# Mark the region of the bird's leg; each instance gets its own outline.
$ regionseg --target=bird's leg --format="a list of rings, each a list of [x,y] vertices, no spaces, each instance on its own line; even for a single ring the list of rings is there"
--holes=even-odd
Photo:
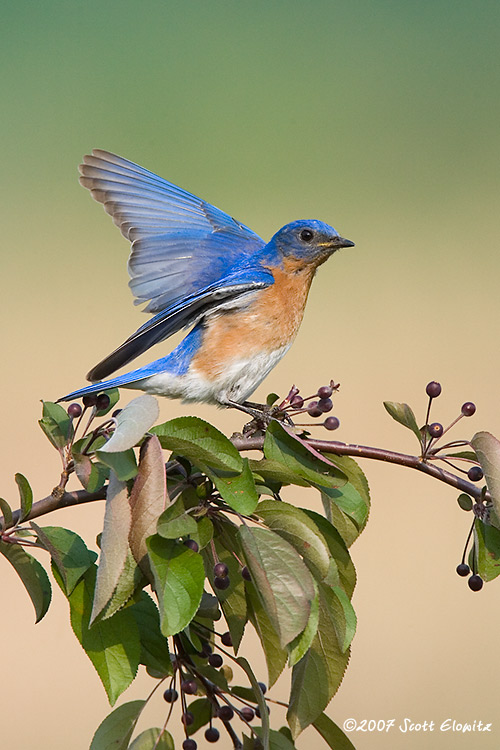
[[[228,407],[237,409],[251,416],[255,420],[262,421],[268,424],[270,417],[270,407],[252,402],[246,402],[240,403],[227,399],[225,403]]]

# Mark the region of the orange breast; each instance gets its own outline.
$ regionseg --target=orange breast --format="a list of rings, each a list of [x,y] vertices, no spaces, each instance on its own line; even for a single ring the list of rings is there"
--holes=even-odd
[[[273,285],[257,293],[249,307],[220,313],[207,321],[207,327],[202,345],[192,361],[192,366],[201,374],[212,379],[223,373],[227,363],[242,358],[248,359],[253,353],[270,352],[290,344],[297,332],[302,320],[310,286],[316,269],[294,260],[286,260],[284,270],[271,268],[275,281]]]

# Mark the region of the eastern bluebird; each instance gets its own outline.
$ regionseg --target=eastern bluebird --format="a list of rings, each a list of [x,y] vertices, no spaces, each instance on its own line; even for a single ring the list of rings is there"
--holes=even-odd
[[[300,220],[284,225],[267,244],[255,233],[215,207],[132,162],[103,150],[96,150],[82,159],[80,182],[112,217],[124,236],[132,242],[128,264],[130,287],[138,304],[148,301],[143,311],[157,313],[120,346],[90,370],[86,378],[93,383],[60,399],[65,401],[114,387],[130,388],[169,397],[228,406],[243,404],[289,349],[301,323],[310,286],[317,268],[339,248],[354,246],[353,242],[343,238],[330,226],[318,220]],[[193,328],[171,353],[145,366],[122,375],[104,380],[116,370],[181,329],[189,326]]]

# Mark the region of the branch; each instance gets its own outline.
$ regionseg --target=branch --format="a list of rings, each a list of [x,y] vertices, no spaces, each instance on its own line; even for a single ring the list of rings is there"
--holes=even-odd
[[[70,492],[65,492],[61,497],[57,497],[52,494],[34,503],[29,514],[22,521],[31,520],[59,509],[105,499],[107,488],[104,487],[92,493],[82,490]],[[13,512],[12,523],[5,528],[9,528],[18,524],[21,516],[21,510],[19,509]]]
[[[300,440],[303,444],[323,453],[338,455],[352,456],[358,458],[365,458],[387,462],[415,469],[456,488],[479,500],[483,497],[481,488],[456,475],[444,470],[433,464],[427,462],[418,456],[399,453],[380,448],[309,438]],[[264,442],[264,437],[247,437],[239,435],[232,437],[232,442],[239,451],[246,450],[262,450]],[[485,494],[485,499],[490,499],[489,493]]]

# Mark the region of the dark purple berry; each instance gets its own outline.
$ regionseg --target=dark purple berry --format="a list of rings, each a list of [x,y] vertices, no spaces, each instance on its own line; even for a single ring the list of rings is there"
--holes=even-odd
[[[458,575],[463,577],[468,576],[470,572],[470,566],[464,563],[462,563],[457,566],[456,571]]]
[[[249,581],[251,581],[252,580],[250,572],[247,566],[244,566],[241,570],[241,574],[243,579]]]
[[[426,392],[429,397],[434,398],[438,397],[441,393],[442,387],[441,389],[441,384],[435,381],[432,381],[427,384],[426,388]]]
[[[318,406],[319,402],[315,400],[309,403],[307,407],[307,413],[312,417],[317,417],[321,416],[323,412],[320,410]]]
[[[338,418],[333,416],[326,418],[323,423],[323,426],[328,430],[336,430],[340,426],[340,422]]]
[[[85,407],[92,407],[96,405],[97,401],[97,395],[95,394],[90,394],[83,396],[82,400]]]
[[[193,539],[187,539],[182,543],[190,549],[195,552],[198,552],[199,548],[199,546],[197,542]]]
[[[250,707],[248,706],[244,706],[240,711],[241,716],[248,722],[252,721],[255,715],[255,714],[254,710]]]
[[[261,713],[258,707],[256,707],[255,711],[255,715],[259,718],[261,718]],[[268,714],[270,713],[270,709],[268,705],[266,703],[266,706]]]
[[[320,399],[328,399],[331,397],[333,390],[331,386],[322,386],[318,389],[317,394]]]
[[[230,647],[232,646],[232,640],[231,633],[228,631],[221,635],[221,641],[223,645]]]
[[[178,691],[172,688],[168,688],[170,689],[165,690],[163,694],[163,698],[167,703],[171,703],[175,702],[178,698]]]
[[[298,395],[296,395],[291,398],[290,403],[292,407],[296,409],[300,409],[304,406],[304,402],[303,398]]]
[[[208,657],[212,654],[212,650],[213,650],[211,646],[208,642],[203,642],[202,646],[201,655],[207,657]]]
[[[333,403],[331,399],[329,398],[327,399],[320,399],[318,402],[318,408],[321,413],[325,413],[331,411],[333,407]]]
[[[112,412],[112,418],[115,419],[121,413],[122,409],[117,409]]]
[[[213,653],[209,655],[208,660],[209,665],[215,668],[218,668],[222,666],[223,662],[223,660],[220,654],[215,654]]]
[[[230,585],[230,581],[229,577],[225,576],[227,577],[215,577],[214,580],[214,586],[219,590],[226,590]]]
[[[234,711],[232,707],[228,705],[223,705],[218,709],[217,714],[218,718],[224,721],[231,721],[234,716]]]
[[[462,415],[466,416],[467,417],[472,416],[476,411],[476,405],[472,402],[467,402],[462,405],[461,410]]]
[[[181,688],[183,692],[187,694],[192,695],[196,694],[198,687],[197,682],[194,680],[186,680],[181,683]]]
[[[468,583],[470,589],[474,591],[478,591],[482,589],[483,585],[483,581],[481,577],[479,575],[475,574],[469,578]]]
[[[101,411],[106,409],[109,407],[110,403],[110,399],[108,395],[104,393],[101,393],[97,398],[96,405],[97,411]]]
[[[429,435],[433,438],[438,438],[442,436],[444,431],[443,425],[437,422],[434,422],[427,426],[427,428]]]
[[[77,418],[81,416],[82,412],[82,408],[80,404],[76,403],[73,403],[68,406],[67,411],[68,415],[72,418]]]
[[[215,564],[213,572],[215,577],[220,578],[226,578],[229,572],[228,566],[224,563],[222,562],[218,562],[220,563]]]
[[[467,473],[467,475],[470,480],[470,481],[475,482],[480,481],[483,477],[483,472],[480,466],[472,466]]]
[[[193,724],[194,722],[194,716],[191,712],[187,711],[182,714],[181,720],[184,725],[185,726],[189,726]]]
[[[182,746],[183,750],[197,750],[197,744],[195,740],[191,738],[186,738],[183,742]]]
[[[220,734],[218,730],[214,727],[208,727],[204,734],[206,740],[211,743],[217,742],[219,740]]]
[[[267,688],[266,684],[262,682],[258,682],[258,684],[263,695],[266,694],[267,690]]]

